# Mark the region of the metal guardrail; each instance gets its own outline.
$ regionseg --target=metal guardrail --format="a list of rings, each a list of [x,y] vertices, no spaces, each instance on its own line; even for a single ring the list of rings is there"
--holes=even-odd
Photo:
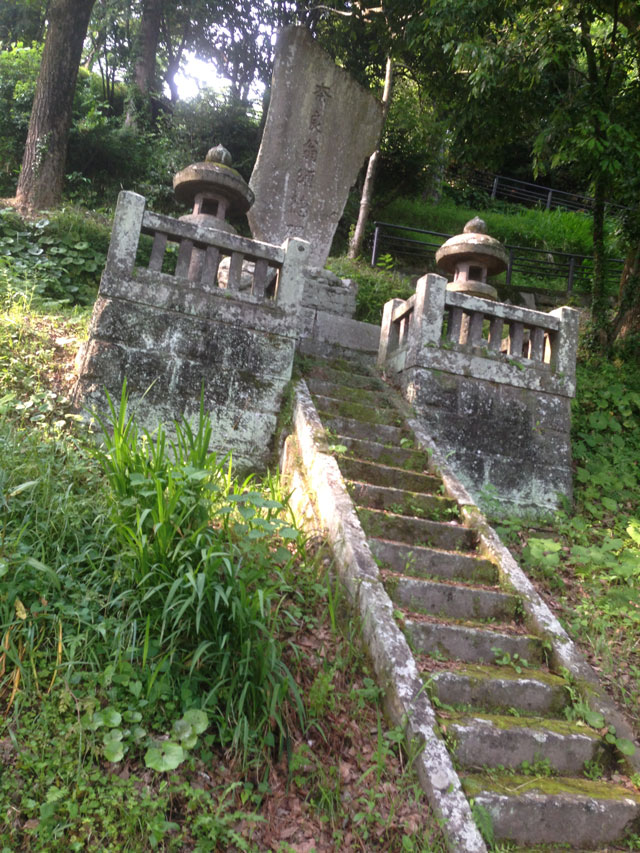
[[[541,279],[561,279],[566,281],[566,288],[563,292],[569,295],[575,289],[590,291],[593,274],[594,257],[553,250],[545,250],[515,246],[506,246],[509,256],[509,262],[506,274],[506,285],[511,285],[514,273]],[[381,222],[375,222],[371,262],[371,266],[376,266],[380,255],[386,253],[406,258],[417,258],[435,262],[435,253],[442,241],[436,242],[405,236],[423,234],[429,237],[438,237],[447,239],[453,235],[433,231]],[[607,259],[605,263],[605,277],[607,284],[615,284],[620,278],[624,265],[624,259]]]
[[[594,199],[589,196],[576,193],[572,193],[533,183],[477,170],[472,173],[470,184],[484,191],[493,199],[500,199],[504,201],[533,206],[539,205],[547,210],[558,209],[591,212],[594,204]],[[605,206],[610,210],[623,210],[628,208],[608,201]]]

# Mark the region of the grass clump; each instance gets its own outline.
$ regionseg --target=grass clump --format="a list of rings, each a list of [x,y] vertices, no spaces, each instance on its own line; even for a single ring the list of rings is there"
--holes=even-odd
[[[239,751],[246,760],[260,746],[286,734],[283,706],[288,693],[295,698],[301,714],[302,708],[293,678],[283,660],[278,626],[291,615],[281,609],[287,596],[294,594],[287,575],[295,557],[285,544],[298,541],[299,534],[283,516],[284,507],[273,486],[270,494],[251,488],[251,478],[239,483],[232,476],[230,461],[226,465],[208,451],[212,427],[202,408],[195,429],[185,420],[174,424],[175,439],[170,440],[161,425],[153,436],[140,430],[126,412],[126,390],[117,409],[112,406],[110,422],[104,425],[104,447],[97,454],[110,487],[110,515],[113,539],[118,543],[112,605],[120,612],[123,626],[137,627],[137,643],[131,641],[123,651],[153,678],[157,673],[180,681],[180,689],[191,693],[211,715],[222,745]]]
[[[354,260],[343,257],[329,259],[326,266],[339,277],[354,279],[358,286],[355,319],[379,325],[381,321],[383,308],[386,302],[393,298],[408,299],[416,289],[408,277],[389,270],[371,267],[368,262],[362,259]]]
[[[549,211],[538,208],[527,208],[520,206],[508,206],[498,202],[493,202],[487,197],[486,203],[480,207],[463,207],[445,198],[436,204],[418,199],[396,199],[379,211],[378,218],[384,221],[453,235],[461,233],[466,222],[478,215],[486,221],[489,234],[505,244],[588,255],[593,254],[592,223],[590,214],[557,209]],[[611,223],[610,228],[612,237],[613,227]]]

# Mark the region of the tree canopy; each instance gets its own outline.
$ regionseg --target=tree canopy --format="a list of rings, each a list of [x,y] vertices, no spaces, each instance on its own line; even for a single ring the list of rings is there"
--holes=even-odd
[[[291,22],[306,25],[334,59],[381,96],[386,70],[392,69],[395,84],[380,153],[379,191],[430,191],[446,165],[487,169],[527,180],[541,177],[559,187],[592,194],[596,265],[593,290],[593,312],[600,337],[614,336],[631,323],[638,299],[638,263],[640,228],[636,214],[640,177],[640,6],[629,0],[566,0],[562,2],[483,0],[390,0],[378,6],[369,2],[266,0],[251,3],[203,0],[187,3],[170,0],[95,0],[82,46],[83,90],[92,92],[79,108],[76,94],[71,134],[94,128],[94,139],[125,140],[134,160],[136,141],[151,133],[159,147],[184,124],[176,77],[192,55],[204,59],[230,81],[228,93],[212,107],[256,128],[247,137],[254,151],[240,154],[249,171],[259,138],[260,117],[249,103],[258,83],[267,97],[276,28]],[[25,111],[36,88],[31,73],[61,1],[27,0],[5,3],[0,11],[0,96],[8,108],[0,123],[0,149],[9,156],[4,172],[9,175],[26,135]],[[610,200],[630,209],[619,221],[629,252],[616,318],[606,329],[607,306],[603,282],[605,201]],[[101,153],[69,170],[90,178]],[[29,135],[27,166],[48,131]],[[64,164],[59,178],[46,180],[59,199]],[[30,71],[19,84],[18,65]],[[164,147],[176,149],[174,138]],[[214,123],[210,136],[220,134]],[[78,153],[72,142],[70,157]]]

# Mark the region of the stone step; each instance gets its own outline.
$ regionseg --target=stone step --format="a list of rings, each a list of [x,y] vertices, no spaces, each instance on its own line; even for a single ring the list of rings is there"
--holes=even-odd
[[[349,401],[374,408],[380,407],[392,409],[393,405],[382,390],[357,388],[310,377],[307,380],[307,385],[312,395],[343,401]]]
[[[346,436],[338,436],[336,441],[346,446],[351,457],[363,460],[373,461],[383,465],[410,471],[422,472],[428,470],[429,454],[425,451],[403,447],[391,446],[373,441],[367,441]]]
[[[401,414],[394,408],[385,408],[375,405],[367,405],[345,400],[336,400],[326,396],[311,394],[317,409],[330,415],[347,418],[364,422],[370,426],[380,424],[398,427],[402,427],[404,420]]]
[[[501,767],[508,770],[522,770],[524,762],[528,763],[530,772],[548,775],[552,772],[566,776],[582,776],[586,761],[602,761],[604,754],[603,740],[598,733],[586,726],[558,719],[552,720],[536,717],[517,717],[497,715],[472,715],[463,714],[445,718],[440,723],[445,730],[450,750],[461,768],[478,769],[485,767]]]
[[[565,682],[558,676],[531,667],[524,668],[520,674],[513,667],[472,665],[452,671],[440,671],[433,673],[425,673],[431,693],[442,703],[449,705],[464,705],[494,711],[514,709],[525,714],[547,715],[560,713],[567,704],[568,698]]]
[[[388,390],[388,386],[384,383],[382,379],[362,370],[362,368],[356,364],[353,371],[339,370],[331,366],[327,363],[316,363],[312,368],[305,373],[306,379],[316,379],[347,387],[375,390]]]
[[[497,649],[513,658],[515,654],[529,663],[538,664],[542,663],[544,658],[543,646],[540,638],[534,636],[494,630],[484,627],[449,624],[437,621],[419,621],[406,617],[404,621],[405,631],[412,646],[417,652],[440,655],[446,659],[461,660],[471,663],[493,664],[497,658],[493,649]]]
[[[394,602],[402,607],[444,618],[477,621],[491,619],[506,621],[514,618],[520,605],[520,598],[504,592],[450,583],[443,583],[429,580],[402,576],[388,578],[385,584],[388,593]]]
[[[354,481],[349,481],[348,488],[353,500],[359,505],[371,508],[389,510],[397,514],[420,517],[440,521],[450,521],[459,518],[458,506],[454,500],[437,495],[433,495],[397,488]]]
[[[390,487],[409,492],[432,494],[442,488],[442,481],[437,477],[430,475],[365,461],[344,456],[339,459],[339,466],[344,476],[350,480],[377,486]]]
[[[408,543],[413,543],[450,550],[472,550],[476,546],[474,531],[452,522],[445,523],[396,514],[388,512],[358,507],[358,515],[365,533],[370,536]]]
[[[621,786],[588,780],[559,777],[548,779],[514,774],[485,776],[472,774],[461,777],[462,785],[468,797],[490,817],[493,835],[497,842],[509,842],[521,845],[566,845],[583,850],[603,851],[605,845],[621,841],[628,832],[636,830],[640,815],[640,795]],[[624,849],[634,849],[625,845]]]
[[[404,544],[379,538],[369,538],[369,544],[373,555],[383,566],[406,575],[421,577],[435,577],[446,579],[492,584],[498,581],[498,572],[496,566],[488,560],[475,555],[426,547]]]
[[[402,438],[408,435],[407,430],[401,427],[378,424],[374,425],[351,418],[337,417],[333,414],[319,409],[318,414],[324,426],[334,434],[362,439],[373,439],[377,442],[399,444]]]

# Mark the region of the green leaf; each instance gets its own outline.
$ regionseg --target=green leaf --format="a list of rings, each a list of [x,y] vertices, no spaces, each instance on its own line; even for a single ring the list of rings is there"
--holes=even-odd
[[[173,734],[177,739],[182,740],[191,737],[193,733],[192,726],[184,719],[180,719],[174,722],[172,729]]]
[[[299,534],[298,531],[293,528],[289,527],[284,527],[280,532],[280,536],[284,539],[294,540],[297,539]]]
[[[202,734],[207,728],[209,724],[207,713],[199,709],[191,709],[184,714],[183,719],[188,722],[196,734]]]
[[[164,772],[176,769],[185,759],[185,752],[181,746],[171,741],[161,743],[159,746],[150,747],[145,754],[145,764],[146,766],[159,772]]]
[[[605,723],[603,715],[599,712],[588,709],[584,713],[584,718],[586,723],[593,728],[600,729],[604,727]]]
[[[123,759],[124,753],[124,744],[120,741],[111,740],[105,745],[104,752],[104,756],[109,762],[116,763]]]
[[[615,743],[618,750],[623,754],[629,756],[634,754],[636,749],[634,744],[629,740],[625,738],[616,738]]]

